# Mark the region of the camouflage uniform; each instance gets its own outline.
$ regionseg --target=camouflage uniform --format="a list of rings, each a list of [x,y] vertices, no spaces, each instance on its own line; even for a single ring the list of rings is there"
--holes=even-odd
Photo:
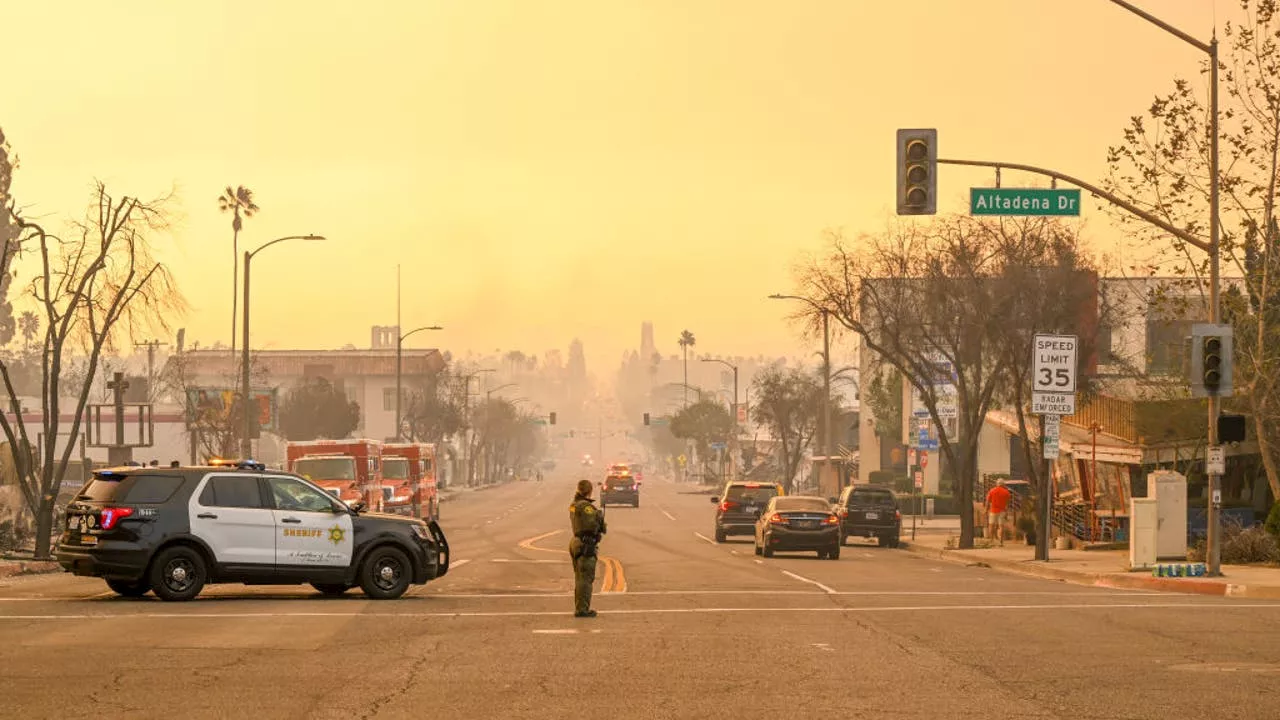
[[[570,543],[569,550],[573,563],[575,578],[575,616],[589,616],[594,614],[590,607],[597,560],[596,547],[601,537],[606,531],[603,515],[593,504],[589,493],[578,492],[569,508],[573,537]]]

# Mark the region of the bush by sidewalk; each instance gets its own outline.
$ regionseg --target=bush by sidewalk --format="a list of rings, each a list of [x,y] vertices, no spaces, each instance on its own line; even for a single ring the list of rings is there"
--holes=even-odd
[[[1225,564],[1242,564],[1263,563],[1280,564],[1280,541],[1263,526],[1255,525],[1247,528],[1236,522],[1228,521],[1223,523],[1221,554],[1221,562]],[[1188,551],[1188,559],[1194,562],[1204,562],[1206,558],[1206,541],[1201,539]]]

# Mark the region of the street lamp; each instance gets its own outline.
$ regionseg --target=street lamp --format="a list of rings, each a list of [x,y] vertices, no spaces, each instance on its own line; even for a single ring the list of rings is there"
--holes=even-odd
[[[443,330],[442,326],[421,326],[398,336],[396,347],[395,380],[395,437],[397,442],[401,441],[402,437],[401,422],[402,424],[401,410],[402,392],[401,388],[402,378],[402,350],[403,342],[413,334],[423,331],[429,331]],[[399,326],[396,331],[399,332]]]
[[[252,258],[258,253],[275,244],[289,240],[322,241],[327,238],[317,235],[295,235],[278,238],[264,244],[252,251],[245,251],[243,262],[244,267],[243,278],[243,309],[241,387],[241,402],[244,415],[243,436],[241,444],[241,459],[249,459],[252,454],[251,440],[253,420],[250,410],[250,363],[249,340],[250,298],[250,268]]]
[[[792,295],[772,294],[768,299],[781,300],[797,300],[807,303],[822,316],[823,348],[822,352],[824,389],[822,401],[823,439],[824,465],[829,468],[833,451],[832,442],[830,406],[831,382],[830,342],[829,323],[829,311],[808,298]]]
[[[701,362],[710,362],[719,363],[728,367],[733,371],[734,384],[732,417],[734,432],[731,438],[733,446],[731,457],[731,467],[733,471],[734,480],[738,480],[738,465],[739,461],[738,438],[740,430],[737,417],[739,402],[739,366],[722,359],[709,357],[703,357]]]

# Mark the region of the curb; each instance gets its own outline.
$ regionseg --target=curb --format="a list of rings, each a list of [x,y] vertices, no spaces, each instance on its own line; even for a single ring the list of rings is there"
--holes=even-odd
[[[917,555],[968,566],[979,564],[995,569],[1015,574],[1082,585],[1114,589],[1147,590],[1176,593],[1231,597],[1245,599],[1280,599],[1280,586],[1260,585],[1249,586],[1233,584],[1226,581],[1183,578],[1163,578],[1140,574],[1082,572],[1032,564],[1028,561],[1011,561],[999,559],[978,559],[971,556],[957,554],[957,551],[935,548],[904,542],[903,549]]]
[[[61,566],[55,561],[19,561],[17,562],[6,562],[0,563],[0,579],[23,575],[47,574],[62,571]]]

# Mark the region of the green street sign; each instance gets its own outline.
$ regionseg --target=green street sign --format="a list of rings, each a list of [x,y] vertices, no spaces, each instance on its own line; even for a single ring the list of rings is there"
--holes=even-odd
[[[1077,189],[985,188],[971,188],[970,214],[977,216],[1080,216],[1081,191]]]

